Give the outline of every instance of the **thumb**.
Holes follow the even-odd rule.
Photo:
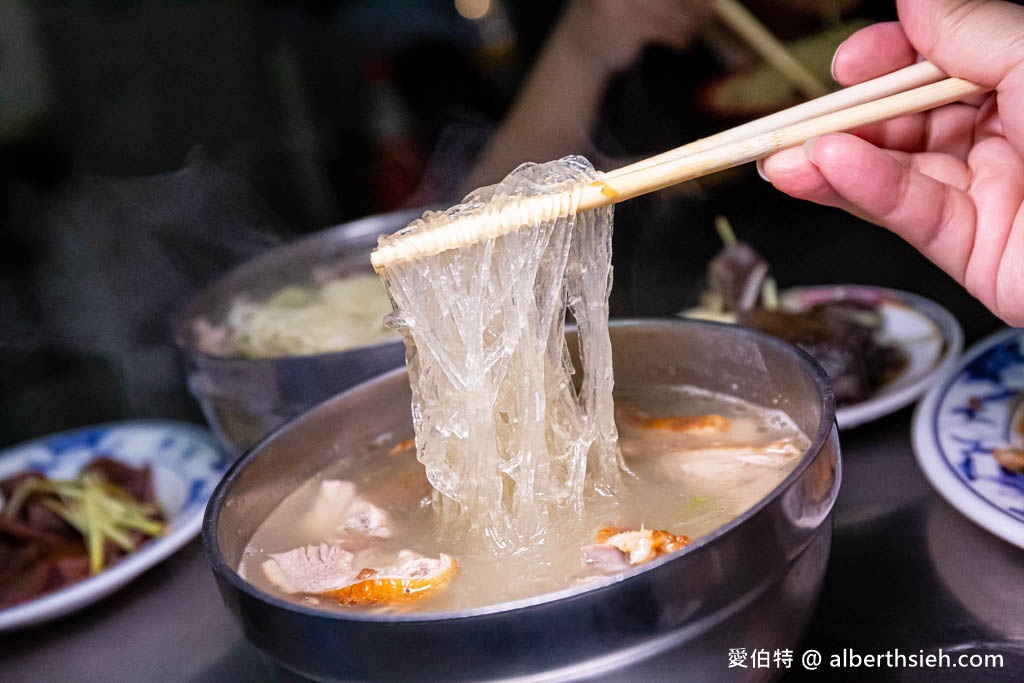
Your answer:
[[[995,88],[1013,72],[1024,68],[1024,7],[999,0],[898,0],[899,18],[909,40],[919,52],[949,74]]]
[[[949,75],[967,79],[997,89],[996,98],[1002,132],[1018,151],[1024,155],[1024,6],[998,0],[897,0],[900,20],[908,39],[915,48]]]

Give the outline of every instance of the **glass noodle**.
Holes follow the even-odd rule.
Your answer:
[[[580,156],[552,162],[522,165],[499,184],[474,191],[462,204],[446,212],[429,213],[396,236],[381,238],[381,244],[454,220],[469,221],[527,197],[552,196],[548,216],[530,220],[500,236],[390,265],[383,276],[395,309],[388,322],[402,333],[413,394],[413,414],[418,456],[435,491],[434,502],[445,536],[482,535],[497,549],[511,551],[541,542],[548,531],[581,521],[583,502],[588,489],[610,495],[620,487],[621,460],[616,447],[608,308],[611,279],[612,208],[608,207],[576,215],[574,208],[581,188],[596,178],[595,170]],[[578,324],[583,376],[579,393],[572,384],[572,367],[564,334],[567,310]],[[568,212],[559,198],[574,197]]]

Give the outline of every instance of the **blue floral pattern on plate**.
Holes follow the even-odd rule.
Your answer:
[[[995,534],[1024,548],[1024,475],[1000,467],[993,454],[993,449],[1010,445],[1021,446],[1020,426],[1015,420],[1024,392],[1024,330],[1007,329],[986,338],[969,351],[948,376],[936,384],[921,403],[914,418],[914,445],[917,458],[923,470],[937,490],[966,516]]]
[[[199,426],[165,421],[133,421],[89,427],[53,435],[0,451],[0,480],[27,469],[38,471],[52,478],[72,478],[87,463],[102,455],[110,456],[136,467],[146,465],[151,467],[156,493],[168,519],[167,532],[101,573],[64,589],[0,611],[0,631],[33,625],[68,613],[100,599],[121,587],[183,546],[198,534],[207,502],[229,463],[211,434]]]

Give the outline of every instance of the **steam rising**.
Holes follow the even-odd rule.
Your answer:
[[[35,301],[37,323],[27,341],[33,345],[101,357],[115,369],[131,413],[172,415],[181,410],[167,404],[169,387],[178,387],[182,377],[171,342],[171,320],[194,292],[227,269],[278,243],[286,232],[282,223],[244,181],[193,156],[180,170],[165,174],[120,180],[91,180],[74,189],[46,219],[43,240],[48,247],[38,268],[32,273],[29,296]],[[24,344],[27,336],[17,335]]]

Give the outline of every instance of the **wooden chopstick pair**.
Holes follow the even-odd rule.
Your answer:
[[[574,210],[584,211],[615,203],[763,158],[783,149],[797,146],[813,138],[931,109],[988,91],[988,87],[957,78],[946,78],[944,73],[929,62],[922,62],[892,73],[824,96],[604,174],[598,180],[583,188]],[[553,218],[560,206],[568,207],[571,203],[541,196],[507,203],[501,211],[474,216],[471,221],[454,220],[435,229],[415,232],[380,246],[370,255],[373,266],[379,273],[391,264],[463,246],[509,232],[529,223]]]
[[[580,211],[620,201],[762,158],[828,133],[847,130],[938,107],[984,92],[990,88],[957,78],[945,78],[945,74],[930,62],[922,62],[890,74],[835,92],[607,173],[600,181],[585,189],[578,206]]]

